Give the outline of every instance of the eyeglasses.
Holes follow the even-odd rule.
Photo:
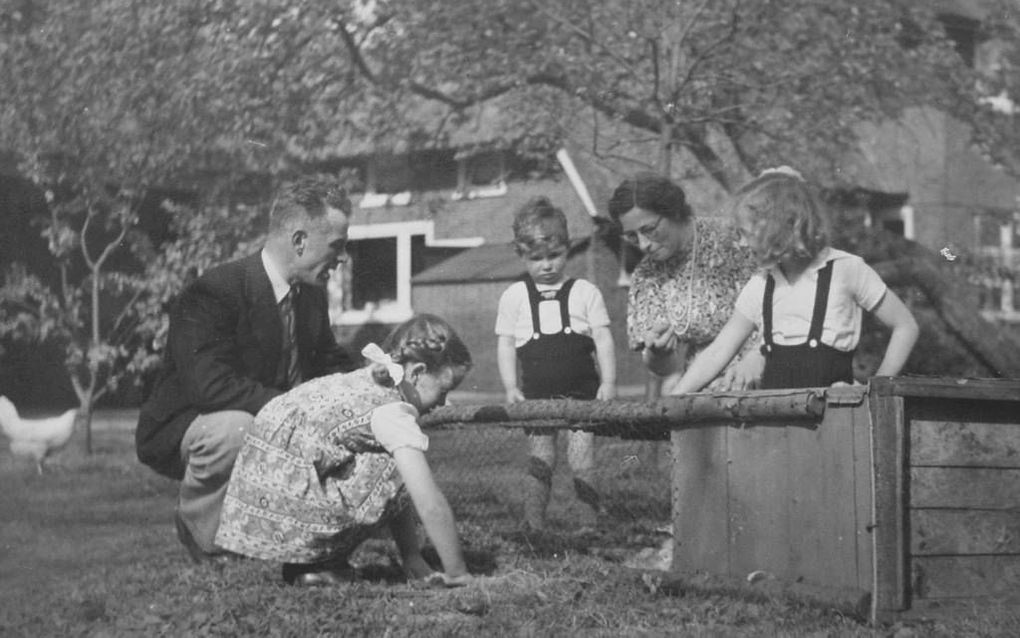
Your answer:
[[[664,218],[660,215],[655,221],[642,226],[635,230],[627,231],[622,232],[622,239],[626,242],[635,246],[639,245],[639,236],[644,237],[646,240],[653,241],[660,225]]]

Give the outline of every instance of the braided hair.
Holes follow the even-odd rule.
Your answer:
[[[382,345],[382,349],[398,364],[415,363],[424,363],[427,371],[431,373],[446,367],[457,367],[470,368],[472,364],[471,356],[466,346],[452,327],[443,319],[435,315],[423,313],[417,315],[398,326],[391,332]],[[377,365],[372,368],[373,379],[382,386],[391,387],[395,384],[385,366]]]

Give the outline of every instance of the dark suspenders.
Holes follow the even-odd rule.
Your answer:
[[[822,334],[831,282],[834,260],[829,260],[823,268],[819,272],[814,306],[811,325],[809,330],[808,343],[811,347],[816,347],[820,342]]]
[[[814,349],[820,342],[823,329],[833,269],[834,260],[829,260],[823,268],[818,271],[818,276],[811,323],[809,330],[807,344]],[[774,344],[772,337],[773,299],[775,284],[775,280],[771,273],[767,274],[763,303],[763,337],[764,343],[762,347],[763,353],[770,352]]]
[[[572,332],[568,300],[571,289],[575,279],[567,279],[556,293],[555,298],[559,303],[562,331],[568,334]],[[541,334],[538,308],[539,304],[543,299],[534,282],[531,278],[527,277],[525,281],[528,293],[533,328],[532,339],[536,338]]]

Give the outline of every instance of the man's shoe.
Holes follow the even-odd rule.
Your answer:
[[[221,564],[244,557],[238,554],[226,551],[216,552],[208,552],[202,549],[195,540],[192,534],[184,522],[179,512],[175,512],[174,520],[177,536],[182,545],[184,546],[192,560],[197,564],[204,563],[214,563]]]
[[[327,568],[320,564],[298,564],[284,563],[282,570],[283,580],[290,585],[305,587],[332,586],[348,584],[356,580],[356,573],[354,569],[348,566],[344,568],[333,567]]]

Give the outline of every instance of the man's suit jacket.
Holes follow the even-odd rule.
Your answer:
[[[184,471],[179,448],[186,429],[199,414],[238,409],[255,415],[267,402],[287,389],[279,377],[282,348],[282,319],[259,253],[210,269],[182,293],[171,308],[167,348],[160,376],[150,396],[143,404],[136,433],[136,448],[139,459],[160,473],[180,480]],[[299,284],[295,305],[295,322],[299,366],[304,379],[352,369],[358,364],[338,346],[329,324],[326,289]]]

